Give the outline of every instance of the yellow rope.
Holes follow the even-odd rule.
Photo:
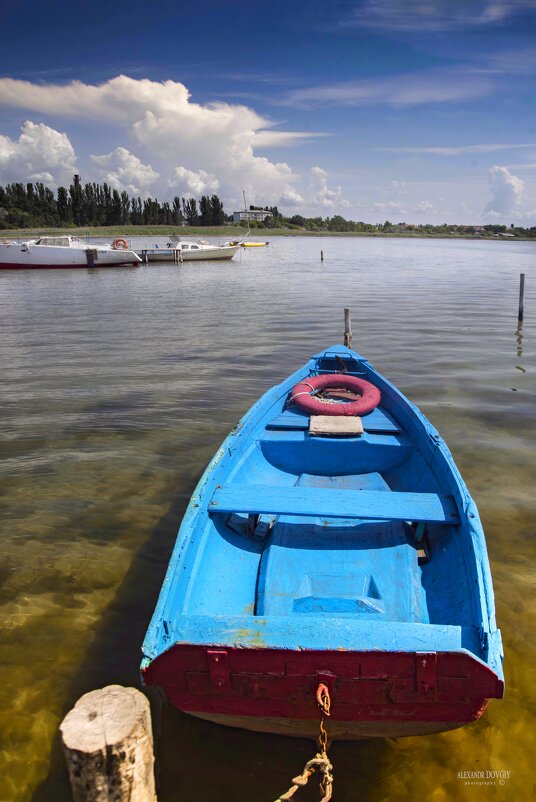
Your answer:
[[[322,795],[321,802],[330,802],[332,795],[333,775],[331,774],[333,767],[326,753],[318,752],[312,759],[307,762],[302,773],[296,777],[292,779],[292,784],[288,791],[280,796],[275,802],[288,802],[300,787],[304,787],[313,773],[318,770],[322,776],[320,782],[320,787]]]
[[[325,718],[330,716],[330,707],[331,703],[329,691],[326,685],[322,684],[318,686],[316,695],[317,701],[322,711],[318,741],[320,749],[312,759],[307,762],[302,773],[292,779],[292,784],[288,791],[281,795],[275,802],[288,802],[294,795],[299,788],[305,786],[314,772],[318,770],[321,776],[320,783],[321,802],[328,802],[332,799],[333,777],[332,771],[333,767],[327,755],[328,737],[324,724]]]

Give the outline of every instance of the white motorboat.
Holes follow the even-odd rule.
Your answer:
[[[142,256],[143,260],[148,262],[161,261],[180,263],[181,262],[199,260],[222,260],[231,259],[239,249],[239,243],[232,244],[228,243],[218,244],[211,244],[205,240],[196,241],[182,240],[178,238],[172,238],[165,246],[159,246],[138,250],[137,253]]]
[[[14,241],[6,241],[0,242],[0,269],[12,269],[73,268],[104,267],[123,265],[138,265],[142,260],[134,251],[129,249],[127,241],[122,238],[117,239],[110,245],[101,244],[97,245],[91,245],[76,237],[68,235],[46,236],[22,242]]]

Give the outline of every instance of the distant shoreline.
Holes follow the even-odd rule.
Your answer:
[[[123,226],[71,228],[67,227],[30,229],[8,229],[0,230],[0,239],[26,239],[40,235],[67,234],[82,237],[114,238],[123,235],[127,237],[136,236],[158,236],[165,237],[171,235],[189,237],[194,236],[199,237],[216,236],[236,239],[245,236],[245,230],[239,226],[202,227],[155,225],[151,226]],[[494,241],[522,241],[535,242],[535,238],[518,236],[512,237],[474,234],[409,232],[357,232],[313,231],[279,228],[255,228],[250,233],[250,239],[265,241],[274,236],[281,237],[351,237],[422,239],[452,239]]]

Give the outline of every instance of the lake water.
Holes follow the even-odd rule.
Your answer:
[[[533,243],[353,238],[274,238],[268,248],[246,250],[227,263],[193,263],[94,270],[0,272],[0,345],[2,400],[0,639],[0,801],[68,802],[70,795],[56,728],[81,693],[110,683],[137,684],[141,641],[153,609],[183,510],[202,470],[228,431],[263,391],[303,364],[311,354],[342,339],[344,306],[353,309],[353,346],[415,401],[445,437],[478,504],[487,535],[500,625],[505,645],[506,699],[492,702],[482,720],[460,730],[432,737],[333,744],[336,802],[403,800],[522,800],[533,798],[534,784],[530,755],[536,754],[534,540],[535,435],[536,247]],[[284,791],[314,750],[311,743],[223,729],[164,707],[158,743],[160,802],[216,800],[270,802]],[[504,784],[466,786],[458,771],[510,771]],[[519,273],[526,272],[525,322],[517,327]],[[317,786],[296,798],[316,800]]]

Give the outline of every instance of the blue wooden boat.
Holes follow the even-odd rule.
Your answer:
[[[309,737],[317,732],[319,713],[315,697],[319,684],[327,685],[331,698],[330,736],[339,738],[390,737],[431,733],[455,728],[480,717],[490,699],[503,697],[502,646],[495,620],[493,591],[485,541],[477,509],[443,440],[422,413],[360,355],[341,345],[322,351],[278,386],[273,387],[251,408],[217,451],[197,487],[187,510],[143,647],[143,682],[160,686],[177,708],[213,722],[259,731]],[[361,417],[362,434],[355,432],[356,419],[351,417],[348,431],[318,431],[316,419],[292,403],[294,385],[339,373],[342,385],[352,377],[369,382],[381,393],[380,405]],[[327,400],[340,405],[350,402],[343,392]]]

